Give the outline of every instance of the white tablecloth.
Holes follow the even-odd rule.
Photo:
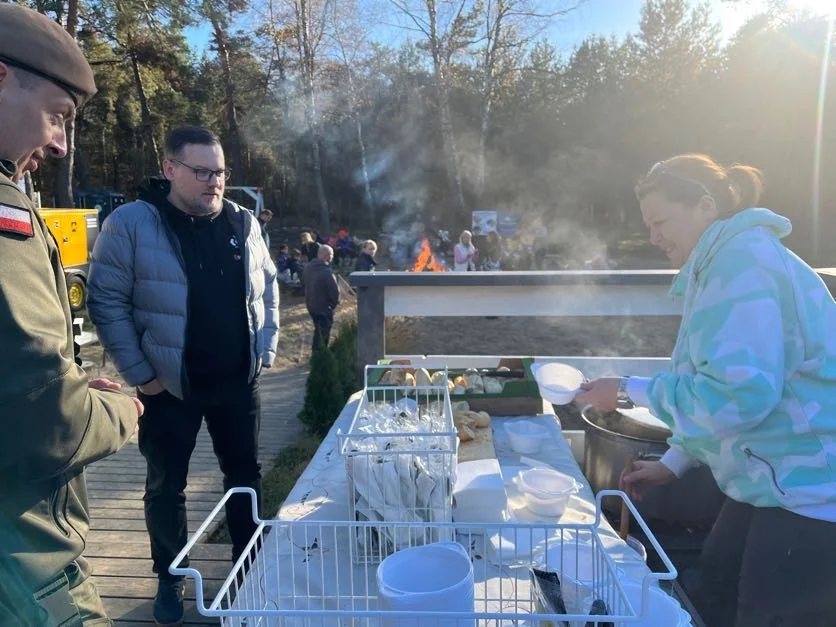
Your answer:
[[[289,609],[288,599],[292,599],[293,609],[376,609],[376,605],[363,601],[364,593],[376,597],[375,564],[363,567],[359,576],[349,554],[350,537],[345,529],[315,533],[301,541],[277,527],[269,534],[260,553],[258,563],[249,573],[234,605],[258,610],[267,607]],[[338,449],[337,432],[348,430],[357,400],[346,406],[286,500],[278,515],[279,521],[347,521],[349,517],[348,489],[345,462]],[[555,416],[546,415],[533,418],[547,425],[554,434],[539,453],[528,457],[572,476],[583,486],[580,493],[572,497],[559,524],[592,524],[595,519],[595,500],[591,489],[560,432],[559,422]],[[617,564],[622,576],[640,581],[650,572],[635,552],[622,541],[604,518],[598,533],[608,553]],[[527,464],[510,448],[504,428],[506,421],[522,419],[494,417],[492,425],[497,456],[507,485],[517,469]],[[528,569],[510,569],[490,559],[471,553],[478,581],[480,577],[493,586],[506,585],[511,571],[516,572],[515,585],[527,585]],[[522,523],[543,521],[523,508],[521,498],[512,485],[508,485],[509,504],[513,507],[513,516]],[[333,595],[330,590],[344,587],[346,578],[352,579],[350,596],[344,589]],[[285,621],[297,624],[320,625],[325,622]],[[498,607],[477,608],[477,611],[501,611]],[[348,617],[331,624],[350,624]],[[484,595],[488,599],[505,595]],[[354,568],[354,576],[346,573]]]

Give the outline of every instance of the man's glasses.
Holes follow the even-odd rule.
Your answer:
[[[227,168],[218,170],[213,170],[205,168],[196,168],[176,159],[168,159],[187,168],[193,172],[197,181],[200,182],[209,182],[213,175],[220,180],[227,181],[231,175],[231,169]]]
[[[706,196],[713,196],[705,184],[695,179],[682,176],[670,170],[663,161],[655,163],[644,178],[642,185],[645,186],[649,184],[655,179],[661,176],[666,176],[689,184],[700,188]]]

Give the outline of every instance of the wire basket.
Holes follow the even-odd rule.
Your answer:
[[[399,546],[450,539],[449,530],[433,527],[428,531],[427,524],[452,521],[452,492],[455,479],[457,447],[458,443],[446,379],[430,386],[400,385],[368,386],[369,370],[381,366],[366,366],[364,391],[347,433],[338,433],[339,448],[346,462],[350,519],[354,521],[376,523],[352,528],[350,540],[355,560],[361,563],[377,563]],[[406,369],[408,366],[386,366],[387,369]],[[410,523],[403,526],[388,523]]]
[[[417,531],[403,536],[410,543],[394,545],[396,551],[429,542],[436,532],[455,539],[472,563],[473,610],[452,612],[422,607],[409,611],[385,609],[377,585],[378,566],[353,559],[354,544],[348,542],[352,532],[372,528],[375,523],[350,521],[336,522],[306,520],[286,521],[257,519],[255,492],[247,487],[229,490],[173,562],[169,571],[174,575],[194,577],[197,609],[201,615],[220,618],[223,625],[302,627],[523,627],[578,627],[631,624],[646,618],[651,589],[661,580],[673,580],[678,576],[675,568],[624,492],[606,490],[597,495],[595,521],[589,524],[500,524],[468,523],[466,529],[454,523],[437,523],[431,526],[392,522],[393,526]],[[250,493],[257,530],[207,607],[204,579],[198,569],[182,566],[182,562],[234,493]],[[623,584],[623,574],[607,552],[601,531],[604,523],[600,499],[609,496],[622,497],[664,564],[666,572],[643,574],[641,602],[632,604]],[[559,573],[567,613],[543,613],[530,584],[530,566]],[[588,614],[595,600],[606,605],[607,616],[595,616]]]

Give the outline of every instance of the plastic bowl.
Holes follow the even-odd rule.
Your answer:
[[[505,423],[505,430],[508,435],[511,447],[516,452],[525,455],[535,454],[539,451],[543,442],[548,436],[548,428],[530,421],[518,421]]]
[[[572,495],[578,493],[580,489],[578,482],[572,477],[552,469],[542,468],[534,468],[520,472],[513,480],[525,499],[527,509],[536,515],[558,518],[563,514]]]
[[[546,400],[555,405],[566,405],[573,401],[584,379],[584,375],[577,369],[567,364],[552,362],[552,363],[532,364],[532,371],[538,384],[540,395]]]
[[[646,548],[643,543],[633,536],[628,535],[626,539],[626,543],[646,564],[647,560],[647,552]]]
[[[685,627],[691,625],[691,617],[681,606],[678,601],[657,587],[649,587],[648,608],[643,607],[642,583],[630,580],[623,580],[621,583],[625,594],[636,612],[640,614],[646,609],[646,618],[637,622],[628,623],[635,627]],[[627,623],[619,623],[619,627],[626,627]]]

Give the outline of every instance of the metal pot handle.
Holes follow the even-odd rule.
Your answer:
[[[642,461],[661,461],[663,455],[658,453],[651,453],[639,452],[636,457],[637,460]]]

